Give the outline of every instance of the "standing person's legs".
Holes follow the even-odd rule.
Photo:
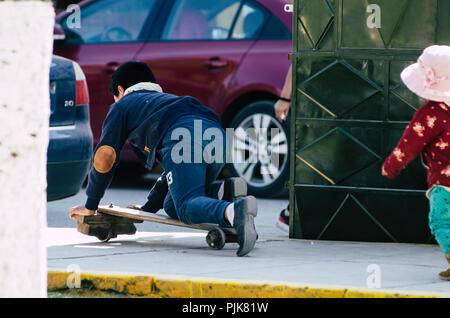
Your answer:
[[[445,255],[448,262],[450,263],[450,192],[444,188],[439,186],[434,186],[430,194],[430,202],[429,225],[432,233]],[[450,280],[450,270],[448,270],[439,274],[441,279]]]
[[[430,198],[430,208],[429,221],[431,232],[435,237],[443,251],[446,255],[450,253],[450,192],[444,188],[439,186],[435,186],[431,191]]]
[[[289,233],[289,203],[288,206],[280,212],[276,224],[277,227],[282,230]]]

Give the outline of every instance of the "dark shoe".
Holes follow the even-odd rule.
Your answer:
[[[257,215],[257,202],[255,197],[251,196],[247,196],[236,200],[234,203],[234,227],[237,232],[239,248],[237,252],[237,256],[245,256],[253,249],[255,244],[258,237],[255,227],[254,223],[254,219]]]
[[[220,181],[216,181],[211,184],[212,191],[213,193],[211,197],[226,201],[233,202],[237,199],[241,197],[245,197],[247,194],[247,184],[243,178],[237,177],[229,178]]]
[[[289,232],[289,207],[286,207],[288,208],[282,210],[280,213],[280,214],[276,223],[276,226],[280,229],[286,232]]]

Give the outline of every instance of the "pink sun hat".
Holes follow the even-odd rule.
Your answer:
[[[450,104],[450,46],[442,46],[434,45],[425,49],[416,63],[409,66],[404,69],[401,74],[401,78],[404,84],[415,94],[425,99]]]

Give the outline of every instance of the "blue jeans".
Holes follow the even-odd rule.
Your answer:
[[[450,253],[450,192],[444,188],[440,186],[434,186],[431,191],[430,196],[430,202],[429,225],[432,233],[445,254]]]
[[[177,121],[169,130],[162,142],[162,147],[159,151],[162,159],[162,164],[165,171],[169,190],[164,202],[164,210],[170,217],[178,219],[187,224],[210,223],[222,226],[230,226],[224,217],[225,211],[230,202],[215,199],[208,196],[210,185],[216,180],[225,164],[225,133],[221,126],[216,122],[191,116],[185,116]],[[216,133],[215,137],[223,140],[221,149],[216,149],[209,151],[210,140],[203,140],[202,136],[210,127]],[[172,140],[172,132],[177,138],[180,131],[186,138]],[[217,155],[215,159],[210,154]]]

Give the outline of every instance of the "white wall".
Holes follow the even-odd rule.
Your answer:
[[[0,1],[0,297],[45,297],[47,280],[46,255],[43,239],[46,222],[46,157],[48,142],[49,108],[49,73],[53,43],[52,38],[54,19],[54,13],[51,2],[31,1]]]

